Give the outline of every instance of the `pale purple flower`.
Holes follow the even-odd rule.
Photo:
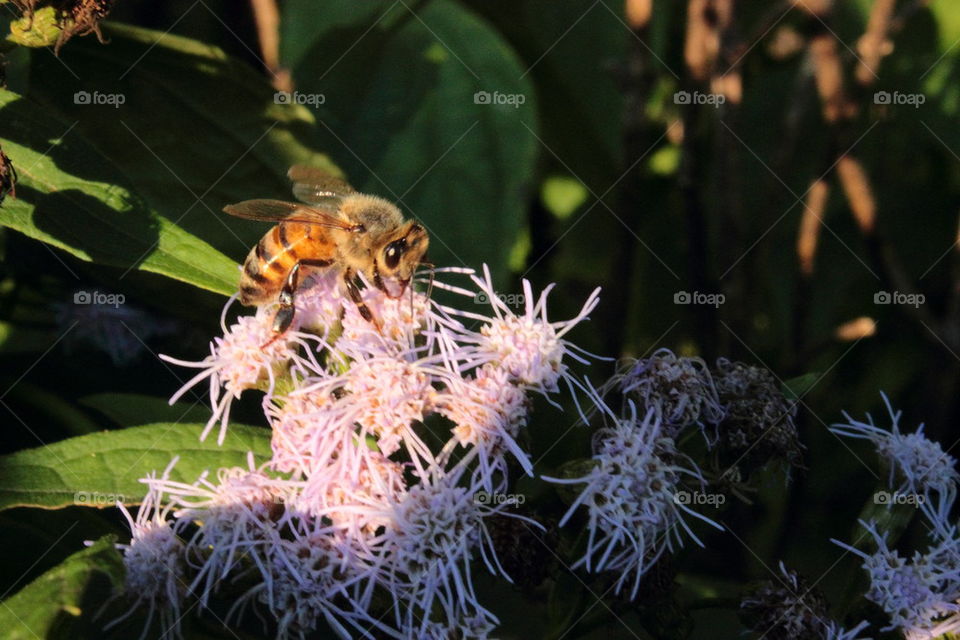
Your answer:
[[[881,393],[890,417],[891,425],[889,430],[876,426],[868,413],[866,422],[854,420],[844,411],[848,423],[832,425],[831,431],[838,435],[869,440],[875,447],[879,455],[886,460],[890,469],[888,484],[893,487],[897,473],[902,479],[897,491],[924,495],[929,498],[934,491],[940,494],[940,498],[952,503],[960,476],[956,468],[957,459],[943,451],[939,443],[927,439],[923,434],[923,423],[913,433],[901,433],[899,426],[902,411],[894,411],[887,396]]]
[[[170,404],[174,403],[188,391],[203,380],[209,378],[209,395],[213,413],[201,435],[204,440],[218,420],[221,425],[217,444],[222,444],[226,435],[231,403],[247,389],[257,388],[262,381],[266,382],[268,390],[273,390],[276,376],[275,367],[291,361],[295,356],[299,347],[307,347],[306,340],[309,336],[291,330],[279,337],[272,332],[272,314],[264,307],[251,316],[242,316],[228,329],[223,325],[224,335],[214,339],[210,346],[211,354],[200,362],[189,362],[161,354],[161,360],[183,366],[202,370],[182,386],[180,390],[171,397]],[[229,307],[229,301],[224,310],[224,317]]]
[[[232,571],[237,569],[241,558],[263,558],[268,546],[275,540],[278,520],[285,516],[285,503],[291,500],[297,484],[272,477],[255,467],[252,454],[248,455],[248,468],[223,468],[218,471],[215,484],[205,474],[193,483],[176,482],[166,478],[149,480],[151,489],[167,495],[169,504],[177,507],[175,531],[185,532],[189,524],[200,524],[187,543],[187,559],[195,573],[189,590],[199,593],[201,605],[206,606],[210,595],[215,592]]]
[[[381,354],[371,356],[359,350],[343,363],[346,372],[336,375],[323,370],[311,370],[313,374],[300,382],[300,387],[291,393],[290,397],[305,396],[316,398],[315,409],[306,419],[308,440],[301,452],[309,459],[322,461],[333,455],[347,455],[359,461],[347,451],[362,442],[361,453],[371,446],[384,455],[407,454],[418,476],[424,477],[436,460],[430,445],[424,438],[421,422],[432,411],[436,392],[435,385],[441,385],[451,374],[428,357],[415,361],[418,349],[389,356]]]
[[[676,356],[671,350],[665,348],[658,350],[648,357],[629,362],[625,370],[613,379],[623,393],[636,402],[642,411],[653,409],[658,412],[669,435],[676,437],[683,428],[697,426],[704,429],[707,424],[716,425],[722,420],[724,413],[713,379],[705,362],[701,358]]]
[[[330,441],[331,450],[339,449],[339,442],[328,436],[351,427],[343,425],[346,419],[343,411],[335,410],[336,400],[331,394],[320,391],[300,393],[272,397],[272,402],[264,403],[264,411],[271,425],[272,435],[271,439],[272,451],[271,467],[277,471],[291,473],[298,477],[310,474],[311,470],[331,453],[318,444],[318,440]]]
[[[860,522],[874,540],[879,550],[870,555],[838,540],[831,541],[864,559],[863,566],[871,582],[865,597],[880,606],[890,618],[890,624],[881,631],[899,629],[908,640],[930,640],[960,629],[960,568],[955,561],[960,540],[952,539],[935,542],[924,555],[917,551],[908,559],[887,545],[887,533],[878,531],[876,523]]]
[[[524,390],[511,381],[508,372],[488,363],[475,370],[474,375],[458,380],[449,380],[446,392],[437,396],[435,409],[456,424],[452,430],[453,438],[447,444],[443,453],[449,453],[456,444],[469,449],[468,456],[475,457],[478,465],[477,475],[486,491],[494,491],[494,476],[506,472],[506,453],[511,454],[529,476],[534,474],[530,457],[517,443],[516,438],[521,428],[526,424],[530,403]]]
[[[572,387],[579,385],[563,361],[566,356],[581,362],[586,362],[576,351],[584,352],[563,337],[588,316],[599,302],[599,287],[593,291],[577,315],[570,320],[550,322],[547,317],[547,298],[554,285],[548,285],[538,297],[534,297],[530,282],[523,279],[524,313],[519,315],[498,296],[493,284],[489,269],[485,267],[483,279],[471,274],[470,278],[489,305],[494,315],[490,317],[447,307],[441,308],[453,315],[482,323],[478,332],[466,329],[461,324],[450,322],[444,328],[463,351],[459,355],[461,360],[471,367],[492,363],[507,373],[511,380],[524,387],[545,393],[558,391],[558,381],[563,380]],[[477,298],[474,293],[451,287],[455,291]],[[471,344],[473,349],[464,349]]]
[[[200,363],[178,363],[202,369],[173,399],[209,377],[214,415],[206,431],[219,419],[222,438],[228,422],[230,401],[252,387],[265,392],[262,407],[272,429],[272,459],[258,468],[250,456],[247,468],[221,469],[215,479],[206,473],[193,484],[154,479],[150,487],[166,496],[176,521],[173,531],[190,536],[185,549],[190,584],[204,607],[225,582],[254,579],[254,586],[235,603],[230,615],[240,615],[248,605],[265,607],[277,621],[279,637],[305,635],[324,622],[340,634],[402,638],[440,637],[487,638],[498,621],[478,600],[471,575],[478,563],[505,578],[483,519],[499,513],[540,525],[507,511],[513,503],[477,500],[477,491],[494,492],[509,487],[507,455],[515,457],[528,474],[534,473],[530,457],[516,441],[529,413],[528,391],[557,392],[562,379],[570,390],[593,391],[567,368],[566,358],[585,361],[564,336],[598,304],[596,291],[573,320],[551,323],[546,316],[546,291],[534,301],[530,284],[525,282],[526,307],[516,315],[493,294],[489,271],[483,280],[464,270],[492,303],[493,318],[446,307],[411,289],[397,300],[370,286],[361,293],[376,322],[365,320],[331,274],[314,274],[298,292],[296,320],[290,331],[278,337],[271,330],[273,308],[265,307],[233,324],[213,343],[210,356]],[[453,422],[447,434],[435,429],[443,421],[436,413]],[[437,282],[438,286],[473,297],[476,293]]]
[[[572,567],[584,566],[591,572],[614,571],[620,574],[615,587],[618,593],[630,581],[630,599],[636,598],[642,576],[664,553],[683,546],[683,532],[699,545],[704,546],[684,519],[685,513],[721,530],[720,525],[688,507],[681,495],[684,477],[692,478],[701,488],[704,480],[693,462],[678,452],[672,439],[664,435],[660,415],[653,409],[648,410],[643,419],[638,421],[635,408],[631,403],[630,414],[621,419],[604,409],[614,420],[614,425],[597,433],[594,442],[593,469],[581,478],[543,478],[551,482],[583,487],[559,524],[565,525],[582,505],[587,511],[589,532],[586,552]]]
[[[187,548],[175,531],[171,517],[172,505],[162,503],[162,493],[153,487],[152,483],[158,480],[153,473],[143,480],[149,487],[134,519],[122,504],[117,504],[126,519],[132,535],[131,543],[116,545],[123,553],[123,559],[126,570],[125,592],[135,599],[135,603],[128,613],[106,625],[107,630],[128,617],[140,606],[146,604],[148,608],[148,615],[141,638],[145,638],[150,628],[154,615],[159,611],[161,625],[165,633],[175,638],[183,637],[180,627],[181,611],[188,588],[185,558]],[[165,481],[178,458],[174,458],[159,480]]]
[[[266,607],[277,620],[277,638],[303,637],[315,629],[322,619],[343,638],[353,637],[348,628],[353,627],[369,638],[371,631],[376,630],[396,638],[400,637],[396,631],[367,613],[372,593],[362,591],[362,582],[377,568],[366,565],[360,555],[364,552],[351,540],[325,528],[294,525],[291,539],[277,539],[266,550],[261,570],[264,582],[255,586],[235,604],[230,617],[241,612],[248,601],[254,598]]]
[[[356,305],[349,301],[344,303],[341,340],[357,348],[364,349],[369,353],[407,349],[413,346],[416,336],[425,330],[434,320],[431,308],[431,301],[425,295],[410,288],[405,295],[398,298],[390,298],[377,289],[369,286],[362,291],[362,297],[368,308],[379,323],[382,332],[378,332],[375,326],[361,316]],[[338,344],[338,350],[342,349],[346,344]]]
[[[342,461],[342,455],[331,459],[324,468],[315,468],[291,506],[302,513],[330,521],[330,526],[354,538],[371,537],[392,522],[386,510],[406,494],[407,486],[404,477],[404,465],[394,461],[379,452],[369,452],[365,455],[359,456],[356,464]],[[345,465],[350,472],[344,472]]]
[[[396,598],[393,614],[397,627],[406,630],[410,638],[424,632],[432,621],[432,611],[443,611],[445,622],[471,619],[473,626],[483,627],[497,624],[497,618],[480,604],[473,587],[471,561],[478,555],[489,571],[509,579],[498,560],[483,518],[496,513],[503,513],[507,505],[487,506],[477,499],[478,485],[458,486],[460,471],[415,485],[402,498],[391,505],[391,522],[385,534],[382,553],[390,561],[389,576],[383,584]]]

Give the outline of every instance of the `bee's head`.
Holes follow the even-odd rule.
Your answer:
[[[378,257],[381,275],[398,283],[401,289],[401,294],[412,278],[417,267],[421,262],[427,250],[429,243],[429,238],[425,229],[414,221],[408,221],[402,226],[391,240],[384,244]]]

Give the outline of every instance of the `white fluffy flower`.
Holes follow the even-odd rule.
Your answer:
[[[174,521],[170,518],[172,507],[162,502],[162,493],[150,485],[158,478],[152,474],[143,480],[149,487],[134,520],[122,504],[117,503],[129,525],[132,535],[131,543],[117,545],[122,552],[126,570],[125,591],[137,601],[134,607],[125,615],[107,625],[108,629],[125,619],[142,604],[148,605],[148,616],[141,639],[146,637],[155,613],[159,611],[163,634],[176,638],[181,637],[180,620],[183,601],[188,590],[188,581],[185,560],[185,545],[173,529]],[[161,477],[165,481],[179,458],[174,458]]]
[[[496,625],[497,618],[479,603],[472,582],[470,565],[476,551],[491,573],[499,573],[508,579],[497,558],[483,519],[494,513],[502,512],[506,505],[488,507],[476,498],[478,486],[458,486],[459,472],[413,486],[406,495],[392,505],[390,512],[392,520],[386,530],[383,554],[390,559],[391,577],[386,586],[399,597],[394,612],[396,624],[412,638],[420,637],[430,625],[434,611],[441,611],[445,614],[440,623],[470,619],[474,626]]]
[[[881,394],[890,416],[891,426],[889,430],[875,426],[872,418],[868,413],[866,422],[854,420],[846,412],[847,423],[834,425],[830,430],[838,435],[869,440],[876,448],[878,453],[888,462],[890,469],[889,485],[893,487],[896,474],[903,478],[898,491],[920,494],[929,497],[935,491],[950,502],[955,494],[960,475],[956,468],[956,459],[943,451],[939,443],[927,439],[923,434],[923,423],[913,433],[902,433],[898,427],[902,412],[894,411],[886,395]]]
[[[676,449],[672,439],[663,435],[661,419],[655,410],[649,409],[642,421],[638,419],[631,403],[631,415],[622,419],[614,417],[614,426],[600,431],[594,440],[593,470],[583,477],[574,479],[544,478],[550,482],[584,486],[561,521],[561,527],[570,519],[581,505],[587,508],[589,534],[585,554],[573,567],[585,566],[588,571],[616,571],[620,576],[616,584],[617,593],[631,580],[630,599],[635,598],[643,575],[665,552],[683,546],[682,531],[686,531],[690,538],[702,545],[682,516],[688,514],[718,528],[718,524],[689,508],[679,496],[683,489],[682,478],[687,476],[702,484],[700,473],[690,460],[690,469],[677,463],[684,458]]]
[[[934,544],[924,555],[917,551],[908,559],[889,547],[886,534],[878,531],[875,523],[860,522],[873,538],[878,548],[874,554],[868,554],[837,540],[832,541],[864,559],[863,567],[869,575],[870,585],[865,597],[880,606],[890,618],[890,625],[882,630],[900,629],[908,640],[931,640],[943,634],[960,630],[960,567],[956,562],[959,541],[955,539],[941,541]]]
[[[238,321],[213,342],[210,356],[200,363],[175,362],[201,369],[174,397],[209,377],[214,414],[204,434],[219,420],[224,437],[231,400],[252,387],[265,391],[262,407],[272,430],[272,459],[259,467],[224,469],[188,484],[153,478],[151,489],[168,497],[176,521],[171,530],[188,538],[184,552],[189,585],[204,607],[226,585],[252,584],[229,612],[240,616],[248,605],[266,609],[276,621],[279,637],[303,636],[326,623],[338,634],[401,638],[441,637],[486,638],[498,621],[478,600],[472,577],[479,560],[493,573],[504,575],[483,519],[495,514],[529,520],[506,511],[513,502],[478,500],[477,492],[493,493],[509,486],[507,455],[512,455],[531,476],[534,465],[517,440],[529,412],[528,392],[553,393],[563,379],[571,390],[588,389],[567,367],[568,357],[583,361],[565,337],[599,302],[595,291],[575,319],[550,323],[546,313],[546,291],[535,300],[529,283],[524,282],[525,311],[516,315],[494,294],[488,270],[483,280],[468,272],[480,293],[438,283],[438,287],[490,300],[492,317],[448,308],[413,290],[394,300],[372,286],[361,294],[375,321],[365,320],[331,274],[314,274],[298,292],[296,322],[282,335],[272,333],[272,304]]]
[[[490,317],[443,307],[443,309],[464,318],[482,322],[479,333],[463,329],[462,325],[450,324],[446,327],[455,342],[462,346],[473,344],[472,354],[464,350],[459,356],[470,367],[490,362],[505,372],[516,384],[543,392],[556,392],[561,378],[569,384],[575,384],[563,360],[568,357],[585,362],[572,351],[576,346],[562,338],[589,315],[599,302],[599,288],[594,290],[575,317],[567,321],[551,322],[547,319],[547,298],[554,285],[547,286],[538,298],[534,296],[530,282],[526,280],[522,282],[524,313],[519,315],[499,297],[494,287],[489,269],[485,267],[483,279],[471,274],[471,280],[479,290],[478,294],[454,288],[454,290],[488,302],[494,315]]]
[[[271,477],[254,466],[253,455],[248,455],[248,468],[220,468],[215,484],[205,474],[192,484],[172,481],[166,478],[149,480],[151,489],[166,494],[170,505],[178,507],[174,515],[178,518],[175,528],[178,532],[185,531],[190,524],[200,524],[187,543],[188,560],[196,571],[190,586],[190,591],[199,593],[201,605],[206,606],[210,595],[218,590],[223,580],[240,565],[241,559],[251,556],[263,556],[265,547],[273,542],[275,525],[285,514],[284,504],[290,500],[297,484]]]
[[[305,341],[311,337],[292,330],[280,336],[272,332],[272,314],[265,308],[260,308],[255,315],[241,317],[228,329],[224,326],[224,335],[214,339],[210,346],[211,354],[201,361],[191,362],[177,359],[164,355],[159,356],[165,361],[182,366],[201,369],[199,373],[184,384],[168,401],[172,404],[205,378],[210,378],[210,400],[213,412],[200,438],[204,440],[218,420],[221,425],[217,444],[222,444],[226,435],[232,401],[240,397],[244,390],[255,388],[264,379],[272,390],[275,383],[275,367],[294,360],[299,348],[307,346]],[[224,317],[229,307],[229,303],[224,309]]]

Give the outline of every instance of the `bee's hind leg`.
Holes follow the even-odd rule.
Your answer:
[[[262,347],[268,346],[288,330],[292,323],[295,316],[295,292],[298,285],[300,267],[302,263],[298,262],[290,269],[278,298],[279,308],[274,318],[272,329],[274,336],[266,343]]]

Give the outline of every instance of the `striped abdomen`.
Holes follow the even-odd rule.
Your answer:
[[[240,282],[240,302],[245,305],[259,305],[273,301],[277,298],[291,268],[299,261],[310,261],[316,266],[323,264],[332,264],[336,256],[336,246],[324,228],[304,223],[285,222],[277,225],[265,234],[250,252],[245,261]]]

